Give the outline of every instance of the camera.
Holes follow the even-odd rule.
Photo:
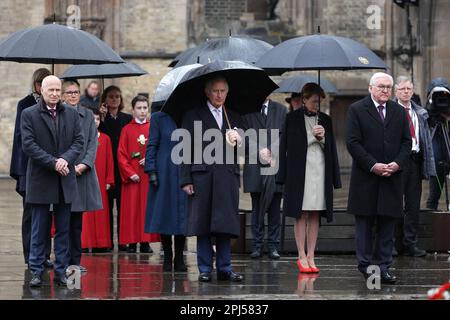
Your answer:
[[[450,90],[444,87],[436,86],[430,92],[428,96],[428,101],[426,107],[431,116],[441,114],[445,114],[450,115]]]

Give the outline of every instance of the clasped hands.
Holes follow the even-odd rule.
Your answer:
[[[62,176],[66,176],[68,175],[70,171],[68,167],[68,162],[64,159],[62,158],[58,158],[56,161],[55,166],[55,170]]]
[[[392,162],[388,164],[381,163],[377,163],[373,166],[372,171],[374,173],[379,176],[384,177],[388,177],[400,169],[399,165],[396,162]]]

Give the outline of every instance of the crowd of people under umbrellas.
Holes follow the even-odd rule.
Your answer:
[[[331,117],[320,111],[320,102],[326,95],[321,86],[313,81],[304,84],[288,98],[290,109],[268,98],[277,87],[264,70],[240,62],[216,60],[205,66],[197,65],[172,84],[172,91],[161,104],[152,104],[146,97],[138,95],[131,100],[132,114],[123,112],[126,103],[118,86],[109,86],[100,93],[98,82],[90,82],[83,95],[76,79],[61,80],[44,68],[36,70],[32,78],[32,93],[18,102],[10,175],[17,180],[16,190],[24,199],[22,232],[24,257],[32,276],[30,287],[41,287],[44,268],[53,266],[57,285],[67,285],[66,268],[72,264],[84,272],[88,271],[80,264],[83,251],[108,252],[113,251],[115,234],[119,251],[151,253],[150,242],[161,242],[164,255],[163,272],[187,272],[183,253],[186,237],[195,236],[197,240],[197,264],[200,282],[211,282],[215,265],[217,280],[241,282],[245,277],[233,269],[231,263],[231,239],[239,236],[239,199],[240,177],[239,154],[244,155],[243,190],[251,194],[252,210],[253,259],[261,258],[264,252],[264,218],[267,213],[267,251],[270,259],[279,259],[280,209],[283,198],[283,214],[295,219],[294,231],[298,252],[297,265],[300,273],[315,274],[320,272],[314,258],[320,220],[333,221],[333,190],[342,186]],[[395,254],[394,231],[397,221],[403,216],[403,251],[410,256],[425,256],[426,252],[417,247],[417,233],[422,179],[434,179],[437,175],[427,111],[412,100],[414,89],[412,80],[402,76],[395,81],[388,73],[378,72],[372,75],[368,84],[368,96],[350,105],[346,121],[346,144],[353,161],[347,211],[355,216],[356,255],[359,271],[368,279],[368,266],[378,265],[382,283],[395,283],[396,278],[389,270]],[[54,262],[50,259],[52,221],[54,225]],[[113,228],[113,208],[117,211],[117,230]],[[371,227],[378,225],[375,247]],[[257,135],[247,133],[256,129]],[[173,138],[183,136],[182,142]]]

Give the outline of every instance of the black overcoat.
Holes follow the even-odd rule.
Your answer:
[[[280,165],[279,172],[277,176],[277,183],[284,183],[283,206],[283,211],[286,216],[297,218],[301,217],[302,211],[303,197],[305,185],[305,179],[306,159],[308,142],[303,109],[299,109],[288,113],[286,119],[285,128],[281,139],[280,148]],[[326,210],[321,212],[321,216],[326,218],[327,222],[331,222],[333,218],[333,188],[341,188],[340,172],[335,141],[331,119],[328,115],[321,112],[319,114],[319,124],[323,126],[325,130],[325,144],[324,148],[325,162],[325,190]]]
[[[56,108],[57,112],[56,126],[42,98],[39,103],[22,111],[21,122],[22,148],[25,153],[29,158],[27,169],[26,182],[26,197],[25,202],[33,204],[56,204],[60,203],[60,189],[63,193],[65,203],[72,203],[75,199],[77,195],[77,190],[76,177],[74,165],[77,158],[83,150],[84,139],[82,134],[78,112],[75,108],[65,106],[59,103]],[[69,164],[70,173],[66,176],[62,176],[55,170],[55,166],[57,158],[64,158]]]
[[[387,101],[386,106],[386,115],[383,123],[370,95],[350,105],[347,113],[346,136],[347,148],[353,159],[348,201],[348,213],[356,215],[367,216],[380,215],[394,217],[401,217],[403,212],[402,199],[403,192],[402,188],[401,169],[411,152],[411,139],[407,117],[402,106],[393,101]],[[369,171],[377,162],[384,163],[396,162],[400,166],[400,170],[389,177],[381,177]]]
[[[220,234],[226,234],[236,238],[240,233],[239,208],[239,198],[240,170],[236,158],[236,147],[230,147],[224,140],[225,131],[228,126],[223,112],[223,124],[221,132],[223,143],[223,158],[227,152],[232,152],[234,162],[228,165],[222,157],[222,163],[207,164],[204,158],[191,164],[181,164],[180,186],[193,184],[195,194],[188,197],[187,236],[208,236]],[[204,135],[207,129],[220,129],[205,102],[204,105],[189,111],[184,115],[182,127],[188,131],[191,137],[191,159],[193,159],[195,145],[203,153],[211,141],[202,141],[201,137],[194,135],[194,121],[198,121],[202,126],[201,134]],[[240,115],[228,109],[227,111],[231,127],[243,128],[242,120]],[[232,150],[225,151],[228,147]]]
[[[275,143],[274,147],[279,149],[279,140],[283,130],[287,112],[287,108],[279,103],[270,100],[268,107],[267,118],[265,119],[261,112],[253,113],[243,116],[244,122],[246,129],[255,129],[257,133],[257,141],[251,138],[246,139],[246,159],[243,171],[243,184],[244,192],[257,193],[262,192],[262,187],[261,164],[259,161],[259,151],[263,148],[267,148],[272,151],[274,156],[280,152],[278,151],[272,150],[271,141],[272,139]],[[266,143],[260,143],[258,148],[259,135],[258,133],[260,129],[265,129],[268,131]],[[271,129],[278,129],[279,133],[277,137],[271,137]],[[258,163],[254,164],[249,164],[249,158],[258,159]],[[277,184],[275,192],[282,192],[282,186]],[[255,150],[257,154],[253,154]],[[252,144],[257,144],[253,146]]]

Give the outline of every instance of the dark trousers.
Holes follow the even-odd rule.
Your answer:
[[[25,203],[25,196],[23,199],[23,205],[22,228],[22,238],[23,252],[25,264],[28,264],[30,251],[31,241],[32,217],[32,208],[31,204]],[[52,219],[49,219],[48,229],[47,234],[45,245],[45,255],[46,259],[50,259],[51,249],[51,229]]]
[[[80,265],[81,258],[82,252],[81,240],[82,226],[82,220],[83,212],[72,212],[70,216],[70,242],[69,261],[69,265]]]
[[[279,249],[278,248],[280,240],[280,207],[282,195],[281,193],[275,193],[269,206],[267,210],[268,234],[268,246],[269,250]],[[260,211],[260,205],[261,193],[251,193],[252,205],[252,224],[251,228],[253,237],[253,244],[255,250],[261,250],[263,246],[264,242],[264,236],[265,232],[264,225],[264,219],[265,213],[261,218]]]
[[[444,186],[446,173],[447,173],[444,167],[441,165],[436,164],[436,169],[437,177],[433,176],[430,177],[429,182],[429,195],[427,201],[427,208],[431,209],[436,210],[438,209],[438,205],[442,190],[445,192]]]
[[[378,265],[381,271],[387,271],[390,267],[392,263],[392,257],[393,241],[396,219],[391,217],[377,215],[379,216],[355,216],[355,229],[356,251],[356,255],[358,263],[358,268],[361,272],[366,273],[366,270],[369,265]],[[373,229],[376,223],[376,236],[375,249],[373,246]]]
[[[421,160],[419,155],[412,154],[409,160],[405,164],[402,171],[403,188],[404,196],[404,202],[405,206],[404,208],[403,229],[402,227],[403,235],[403,245],[407,248],[414,247],[417,242],[417,236],[420,214],[420,203],[422,190],[421,167]]]
[[[31,250],[30,249],[29,261],[30,271],[34,274],[42,274],[44,270],[45,252],[45,245],[48,234],[48,230],[49,220],[51,224],[50,204],[41,205],[33,204],[32,209]],[[55,255],[54,270],[59,275],[63,275],[68,264],[69,236],[71,205],[69,204],[55,204],[54,209],[55,213],[54,218],[55,224],[54,251]]]
[[[198,268],[200,273],[208,273],[212,272],[213,268],[213,251],[211,237],[209,236],[197,236],[197,258]],[[229,272],[232,270],[231,265],[231,243],[230,236],[226,235],[219,235],[215,237],[216,253],[216,268],[218,272]]]
[[[116,200],[117,218],[116,230],[117,232],[117,239],[119,239],[120,229],[120,217],[121,195],[121,186],[122,185],[118,184],[114,186],[108,191],[109,208],[110,222],[110,229],[111,243],[113,248],[114,246],[114,216],[113,212],[114,206],[114,199]]]

